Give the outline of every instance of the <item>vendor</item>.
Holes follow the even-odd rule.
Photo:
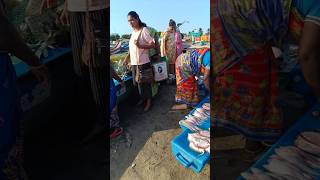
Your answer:
[[[31,71],[40,82],[48,88],[48,72],[46,66],[42,65],[37,57],[27,45],[23,41],[14,25],[8,21],[5,10],[5,5],[3,0],[0,0],[0,75],[0,179],[27,179],[23,166],[23,136],[21,126],[21,114],[20,99],[18,93],[18,88],[16,82],[16,72],[9,56],[9,52],[19,58],[31,67]]]
[[[134,85],[138,85],[139,92],[141,99],[138,104],[138,105],[142,104],[146,102],[143,112],[149,111],[151,107],[152,91],[151,85],[154,81],[154,77],[152,68],[149,56],[149,49],[155,48],[155,43],[154,39],[150,35],[150,33],[145,23],[141,21],[137,13],[133,11],[128,13],[128,21],[133,30],[129,43],[129,52],[125,59],[125,64],[129,63],[129,59],[132,68],[133,80]]]
[[[172,109],[175,110],[187,109],[188,107],[192,107],[196,105],[199,101],[199,96],[198,83],[196,77],[199,77],[202,73],[204,76],[204,82],[205,86],[209,91],[209,86],[210,64],[210,53],[209,48],[205,48],[200,50],[191,50],[179,56],[176,61],[176,86],[177,84],[176,93],[176,103],[180,103],[173,106]]]

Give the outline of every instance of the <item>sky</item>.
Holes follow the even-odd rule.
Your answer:
[[[207,32],[207,30],[210,26],[210,0],[110,0],[110,9],[111,7],[110,16],[110,23],[111,27],[110,32],[120,34],[131,34],[132,29],[129,25],[127,20],[127,16],[128,12],[132,11],[136,11],[143,22],[159,31],[164,31],[167,27],[170,19],[176,20],[176,23],[180,23],[184,21],[189,21],[189,23],[184,23],[180,28],[181,33],[187,33],[195,29],[203,28],[203,32]]]

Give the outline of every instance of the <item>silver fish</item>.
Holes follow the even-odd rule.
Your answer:
[[[299,135],[301,136],[308,141],[313,144],[318,146],[319,148],[320,146],[320,132],[314,131],[305,131],[307,132],[303,132]]]
[[[316,156],[320,157],[320,146],[318,146],[310,142],[301,136],[299,135],[297,139],[296,139],[294,143],[295,143],[296,146],[302,150],[312,154]]]
[[[307,174],[313,177],[316,177],[320,175],[320,174],[316,172],[316,171],[311,168],[310,168],[309,164],[302,159],[298,154],[281,150],[275,149],[277,155],[274,156],[279,156],[280,158],[285,160],[286,161],[290,163],[294,166],[298,168]]]
[[[292,179],[307,180],[311,180],[312,178],[312,177],[304,173],[300,170],[289,163],[280,158],[272,155],[268,161],[269,162],[268,164],[263,166],[264,168],[272,173],[281,175],[282,176],[286,175],[287,176],[292,177]]]

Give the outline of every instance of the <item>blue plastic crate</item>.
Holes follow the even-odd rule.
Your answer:
[[[190,168],[197,173],[200,173],[203,168],[208,161],[209,163],[210,158],[210,154],[206,152],[202,154],[195,151],[189,148],[189,142],[187,138],[189,132],[190,133],[192,132],[191,131],[187,129],[180,134],[171,141],[172,148],[172,152],[176,160],[186,168]]]
[[[203,107],[201,106],[205,103],[209,103],[210,101],[210,99],[208,95],[207,97],[202,100],[189,114],[190,115],[194,113],[192,112],[194,112],[196,108]],[[202,123],[199,127],[200,128],[204,130],[208,130],[210,127],[210,117]],[[179,126],[183,129],[181,130],[184,130],[188,129],[188,128],[182,125]]]

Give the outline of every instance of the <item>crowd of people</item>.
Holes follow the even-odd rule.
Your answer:
[[[201,75],[204,75],[204,83],[206,88],[209,89],[210,61],[210,52],[208,48],[197,50],[189,50],[183,53],[183,47],[181,35],[174,20],[170,19],[167,30],[163,34],[159,43],[159,38],[155,29],[142,22],[139,16],[136,12],[132,11],[128,13],[128,24],[133,28],[129,43],[129,50],[128,54],[124,60],[125,64],[129,64],[131,68],[133,79],[133,84],[139,88],[140,100],[137,105],[145,104],[143,111],[146,112],[150,110],[152,102],[152,86],[154,83],[154,74],[152,66],[152,63],[160,59],[160,56],[167,58],[169,66],[169,76],[174,77],[176,76],[176,83],[177,87],[175,100],[178,104],[171,108],[174,110],[185,109],[195,106],[199,101],[199,94],[197,78]],[[119,120],[116,114],[116,118],[111,117],[111,123],[115,119]],[[112,96],[116,96],[114,92]],[[115,127],[112,124],[111,127]]]

